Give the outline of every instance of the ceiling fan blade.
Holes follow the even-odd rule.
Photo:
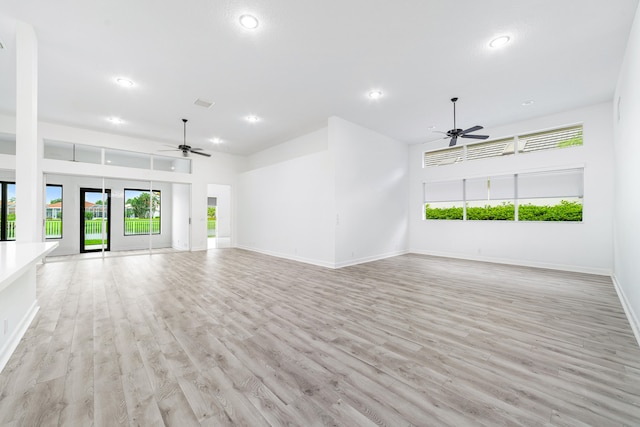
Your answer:
[[[451,139],[450,144],[449,142],[449,147],[455,146],[457,141],[457,135],[454,135]]]
[[[190,151],[201,151],[204,149],[200,148],[190,148]]]
[[[483,140],[489,138],[489,136],[487,135],[461,135],[462,138],[466,138],[477,139]]]
[[[166,150],[156,150],[159,152],[177,151],[182,151],[178,149],[168,149]]]
[[[475,132],[475,131],[483,129],[483,126],[477,125],[462,131],[461,134],[462,135],[467,134],[465,133]]]
[[[208,157],[211,157],[211,155],[203,152],[195,151],[193,149],[189,151],[191,151],[191,153],[200,155]]]

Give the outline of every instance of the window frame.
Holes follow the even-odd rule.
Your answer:
[[[124,204],[123,209],[123,236],[127,237],[138,236],[145,236],[162,235],[161,219],[162,221],[162,201],[161,190],[154,190],[134,188],[124,188],[123,193]],[[144,193],[150,193],[150,202],[152,201],[154,193],[157,193],[159,201],[158,208],[158,232],[153,232],[153,218],[151,215],[151,206],[148,207],[150,213],[149,222],[151,223],[149,227],[150,229],[148,233],[131,233],[127,234],[127,229],[126,225],[127,217],[127,191],[134,191]]]
[[[435,184],[444,187],[448,184],[453,188],[455,183],[462,182],[462,196],[463,214],[462,221],[486,221],[519,222],[535,223],[539,222],[584,223],[584,188],[585,166],[567,166],[556,169],[546,169],[538,171],[530,171],[519,173],[504,173],[495,175],[479,176],[427,182],[423,182],[423,191],[422,214],[423,220],[448,221],[459,221],[461,218],[427,218],[427,205],[433,203],[435,199],[428,197],[427,186]],[[487,180],[488,201],[498,201],[506,203],[503,198],[493,199],[490,192],[490,180],[498,180],[508,177],[512,177],[514,188],[513,197],[510,202],[514,208],[514,219],[469,219],[467,209],[469,208],[468,204],[477,200],[468,200],[467,193],[467,182]],[[519,177],[523,176],[540,174],[542,176],[546,174],[550,175],[555,174],[569,173],[574,173],[580,171],[582,181],[580,185],[580,190],[578,195],[570,195],[562,196],[554,195],[550,192],[549,196],[528,197],[524,198],[519,194],[520,190]],[[535,198],[542,200],[547,199],[559,199],[559,203],[551,205],[533,205],[537,206],[551,208],[554,206],[560,205],[565,201],[569,203],[577,203],[571,200],[577,198],[580,202],[581,207],[580,214],[580,220],[560,220],[546,219],[542,220],[530,219],[520,219],[519,211],[519,207],[529,204],[526,201]],[[440,196],[441,200],[454,200],[454,197],[449,198]],[[456,197],[454,202],[459,203]]]

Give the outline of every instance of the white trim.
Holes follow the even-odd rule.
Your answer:
[[[410,253],[406,249],[401,251],[396,251],[383,254],[366,257],[342,262],[336,263],[334,268],[338,269],[339,268],[361,264],[375,261],[388,258],[404,255]]]
[[[36,300],[20,322],[19,326],[14,331],[7,341],[2,349],[0,349],[0,373],[4,368],[17,347],[36,315],[40,307],[37,304],[37,300]]]
[[[510,265],[528,267],[548,269],[599,275],[607,276],[611,276],[611,270],[604,268],[593,268],[581,266],[541,262],[530,262],[510,259],[468,255],[463,254],[434,251],[410,250],[409,253],[411,253],[440,257],[460,259]]]
[[[611,276],[614,287],[617,293],[625,313],[635,337],[638,344],[640,347],[640,323],[627,298],[622,288],[614,273]]]
[[[335,264],[330,262],[302,257],[294,256],[287,254],[271,251],[259,249],[254,248],[240,245],[241,246],[235,246],[236,248],[253,252],[260,253],[266,255],[295,261],[318,266],[332,269],[335,268]]]
[[[235,248],[263,254],[276,257],[304,263],[326,268],[334,269],[338,269],[349,266],[370,262],[382,259],[389,258],[410,253],[407,251],[397,251],[389,253],[356,259],[338,263],[335,263],[319,260],[301,257],[270,251],[253,248],[245,246],[235,246]]]

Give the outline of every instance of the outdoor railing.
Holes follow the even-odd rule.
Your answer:
[[[150,227],[150,223],[149,219],[126,218],[125,221],[125,235],[140,235],[149,234]],[[152,234],[160,234],[160,218],[155,218],[151,221],[152,227]]]
[[[7,221],[7,240],[15,240],[15,220],[10,220],[12,221]]]
[[[129,218],[125,220],[125,235],[149,234],[150,222],[148,219],[143,219]],[[46,238],[62,238],[62,220],[45,220],[45,233]],[[86,220],[84,227],[84,236],[102,236],[102,220]],[[11,220],[6,222],[7,228],[7,240],[14,240],[15,236],[16,220]],[[208,219],[208,236],[211,237],[215,236],[216,226],[216,220]],[[160,218],[155,218],[151,221],[152,225],[152,234],[160,234]]]
[[[45,238],[62,238],[62,221],[58,220],[46,220],[45,225]]]
[[[62,221],[58,220],[50,221],[52,220],[46,220],[45,225],[45,238],[62,238]],[[16,220],[8,220],[7,223],[7,240],[15,240],[15,236]]]

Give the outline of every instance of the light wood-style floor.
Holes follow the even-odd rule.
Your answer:
[[[0,377],[0,426],[234,425],[445,426],[485,425],[570,426],[640,426],[640,352],[610,279],[605,277],[414,255],[407,255],[338,270],[330,270],[235,249],[193,253],[181,253],[49,263],[38,269],[39,313]]]

